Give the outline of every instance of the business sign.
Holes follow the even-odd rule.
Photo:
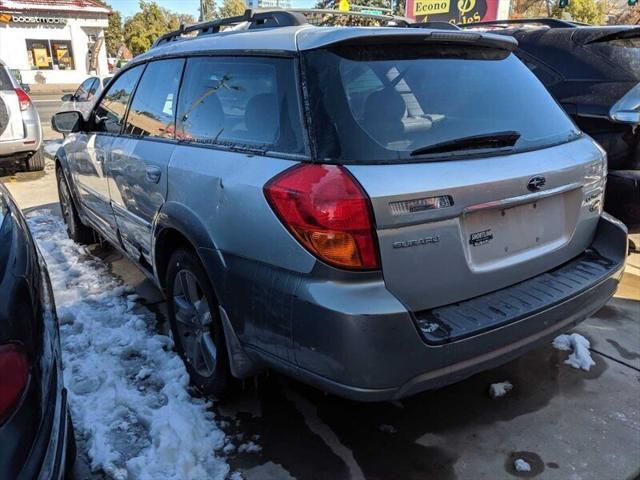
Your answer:
[[[406,7],[406,11],[409,16],[419,22],[441,21],[458,24],[499,19],[500,14],[505,12],[508,17],[508,13],[510,0],[407,0]]]
[[[28,24],[33,25],[45,24],[46,25],[61,25],[63,26],[67,24],[67,18],[62,17],[35,15],[12,14],[6,13],[0,13],[0,23]]]

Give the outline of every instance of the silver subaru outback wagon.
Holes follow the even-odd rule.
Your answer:
[[[56,156],[60,201],[70,237],[79,242],[92,242],[98,233],[140,266],[167,295],[172,335],[194,383],[207,394],[222,395],[233,378],[247,378],[266,366],[343,397],[366,401],[397,399],[457,381],[510,360],[568,330],[605,304],[617,289],[628,247],[625,227],[601,209],[607,169],[603,150],[575,127],[534,76],[514,55],[515,40],[485,33],[394,27],[312,27],[298,12],[248,12],[242,17],[192,26],[160,38],[151,50],[135,59],[112,80],[87,119],[75,111],[56,114],[52,125],[68,135]],[[219,31],[222,23],[237,23],[232,31]]]

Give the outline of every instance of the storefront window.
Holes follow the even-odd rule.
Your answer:
[[[72,53],[71,44],[69,41],[51,41],[51,49],[53,53],[53,58],[54,64],[58,63],[57,64],[60,70],[73,70],[74,68],[73,57]]]
[[[31,40],[26,40],[28,60],[31,68],[36,69],[49,70],[53,69],[68,70],[74,70],[74,65],[71,42],[67,41]]]
[[[28,54],[30,67],[33,69],[52,69],[52,62],[50,49],[48,41],[36,40],[26,40]]]

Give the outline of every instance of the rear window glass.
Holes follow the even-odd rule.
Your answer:
[[[404,45],[377,47],[342,47],[312,51],[304,54],[313,132],[321,158],[332,159],[345,163],[369,163],[424,159],[428,155],[415,155],[415,150],[468,137],[488,135],[493,133],[516,132],[520,136],[507,151],[520,151],[565,142],[580,135],[575,126],[535,77],[514,55],[498,50],[451,46]],[[438,158],[461,155],[459,151],[438,154]],[[465,156],[475,152],[465,151]]]
[[[5,68],[0,66],[0,90],[13,90],[13,85],[9,76],[9,75],[5,69]]]
[[[286,153],[304,154],[304,146],[293,59],[247,57],[241,58],[209,57],[205,58],[192,58],[188,60],[179,98],[176,138],[182,141],[204,144],[255,148]]]

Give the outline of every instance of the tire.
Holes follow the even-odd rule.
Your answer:
[[[172,333],[177,351],[184,361],[192,382],[203,394],[221,398],[229,392],[230,378],[229,363],[222,323],[219,314],[217,301],[207,275],[198,258],[191,250],[179,249],[171,256],[167,270],[166,284],[168,312]]]
[[[72,197],[70,189],[62,171],[57,168],[56,173],[58,188],[58,195],[63,219],[67,228],[67,234],[73,241],[79,244],[88,245],[96,242],[96,238],[94,230],[90,227],[84,225],[80,219]]]
[[[0,98],[0,135],[2,135],[6,129],[9,123],[9,113],[7,108],[2,98]]]
[[[44,153],[42,148],[38,149],[33,155],[26,160],[26,169],[30,172],[43,171],[45,167],[45,158]]]
[[[67,447],[66,449],[64,469],[66,479],[73,479],[73,469],[76,461],[77,451],[77,447],[74,428],[70,416],[68,416],[67,421],[67,436],[68,434],[67,443]]]

